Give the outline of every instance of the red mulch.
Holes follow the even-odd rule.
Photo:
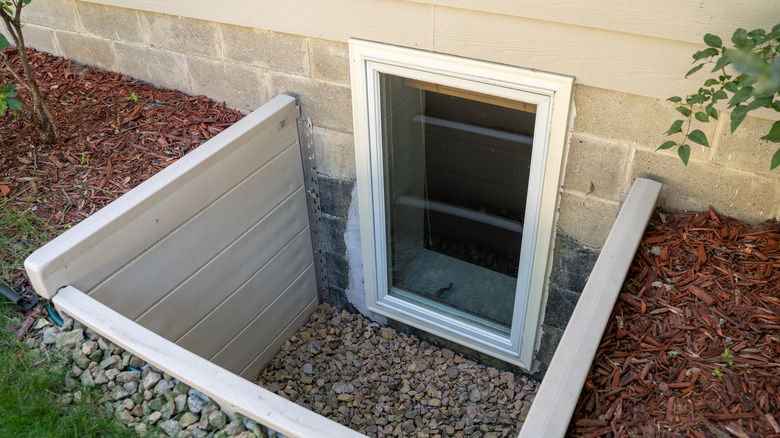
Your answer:
[[[780,437],[780,280],[780,224],[773,220],[754,229],[734,219],[720,216],[711,211],[703,213],[656,214],[648,228],[612,315],[584,387],[569,429],[569,436],[598,437]]]
[[[178,91],[162,89],[126,76],[77,64],[43,52],[27,50],[42,91],[63,131],[58,143],[50,145],[42,144],[37,133],[20,118],[16,119],[8,112],[0,117],[0,200],[18,209],[30,208],[54,228],[54,233],[82,220],[104,205],[134,187],[240,119],[242,114],[203,96],[190,96]],[[17,71],[22,71],[14,48],[4,51],[13,60]],[[13,282],[20,285],[24,278],[20,271]],[[3,71],[4,80],[13,84],[13,77]],[[27,98],[26,90],[19,86],[20,98]],[[138,101],[130,99],[134,92]]]

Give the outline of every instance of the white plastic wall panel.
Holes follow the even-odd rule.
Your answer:
[[[230,371],[251,378],[245,371],[261,369],[258,357],[278,349],[280,337],[287,336],[316,308],[316,292],[300,151],[295,120],[300,113],[293,98],[281,95],[31,255],[24,264],[38,293],[50,299],[60,288],[70,285],[167,339],[184,341],[208,328],[208,335],[200,339],[195,352],[208,359],[215,357]],[[274,314],[269,323],[257,322],[269,314]],[[276,274],[270,282],[270,271]]]

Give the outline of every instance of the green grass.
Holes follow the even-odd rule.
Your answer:
[[[11,286],[13,274],[22,267],[24,259],[33,251],[42,245],[52,237],[52,232],[46,222],[29,209],[19,212],[4,204],[0,208],[0,281],[7,286]]]
[[[98,389],[80,388],[83,399],[79,402],[65,404],[62,400],[63,389],[61,385],[66,372],[59,357],[55,355],[46,355],[37,348],[31,349],[15,340],[15,329],[20,326],[22,317],[14,307],[0,297],[0,438],[53,437],[137,437],[136,433],[115,421],[100,408]],[[29,209],[18,211],[3,204],[0,208],[0,282],[10,286],[18,276],[26,256],[49,240],[54,234],[46,222]]]
[[[15,340],[13,328],[19,326],[21,318],[11,306],[5,303],[0,303],[0,436],[7,437],[137,437],[134,431],[116,422],[99,407],[97,390],[80,389],[83,395],[82,401],[64,404],[61,399],[62,390],[61,382],[66,372],[58,362],[57,356],[46,356],[37,348],[31,349]]]

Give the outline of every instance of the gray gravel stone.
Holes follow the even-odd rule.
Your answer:
[[[81,349],[82,353],[86,356],[89,356],[98,351],[98,343],[92,340],[88,340],[90,341],[86,341],[81,345]]]
[[[162,415],[160,411],[155,411],[151,413],[150,413],[147,420],[149,424],[154,424],[158,422],[158,421],[162,419]]]
[[[150,372],[142,379],[142,384],[143,388],[148,389],[152,389],[162,378],[161,374],[154,372]]]
[[[185,428],[199,421],[199,416],[191,412],[185,412],[181,417],[179,420],[179,423],[182,428]]]
[[[179,394],[174,398],[174,402],[176,409],[177,412],[184,412],[188,409],[187,396],[186,394]]]
[[[140,372],[132,370],[130,371],[123,371],[116,375],[115,380],[120,383],[137,382],[140,380]]]
[[[57,328],[52,326],[43,329],[43,333],[42,342],[45,345],[50,345],[55,343],[57,338]]]
[[[160,423],[158,427],[162,430],[170,437],[176,437],[181,430],[181,427],[178,421],[174,420],[167,420]]]
[[[208,414],[208,418],[209,422],[213,427],[218,428],[223,428],[227,423],[227,416],[221,411],[218,410]]]
[[[188,392],[187,404],[190,411],[194,413],[200,413],[203,409],[206,404],[210,402],[210,400],[208,396],[192,388]]]
[[[158,394],[162,394],[167,390],[169,390],[173,389],[174,385],[172,379],[163,379],[158,382],[154,388],[154,393],[160,395]]]
[[[55,344],[56,349],[63,349],[75,345],[83,340],[83,329],[77,329],[70,331],[64,331],[59,334],[56,339]]]
[[[227,425],[224,429],[225,433],[232,437],[241,433],[246,430],[241,419],[236,418]]]
[[[531,402],[537,385],[524,376],[484,366],[461,356],[448,349],[442,349],[369,321],[362,317],[323,305],[300,330],[283,345],[280,352],[259,375],[258,383],[275,393],[370,436],[506,436],[516,436],[525,401]]]

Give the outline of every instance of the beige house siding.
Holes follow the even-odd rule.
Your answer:
[[[780,3],[772,0],[755,0],[746,8],[734,8],[729,0],[709,0],[702,2],[658,2],[628,3],[617,0],[599,1],[569,0],[564,1],[512,0],[475,1],[471,0],[341,0],[334,2],[295,0],[280,2],[245,0],[227,0],[217,3],[206,0],[137,0],[132,3],[134,9],[342,42],[357,38],[505,63],[574,76],[580,84],[660,98],[685,92],[700,82],[684,80],[680,72],[686,70],[705,33],[710,32],[729,38],[735,27],[772,27],[780,15]],[[127,7],[126,0],[85,0],[93,3]]]

